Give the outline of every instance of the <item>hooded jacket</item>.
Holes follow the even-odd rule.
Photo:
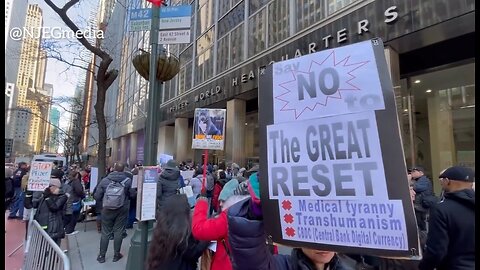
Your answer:
[[[177,190],[180,188],[178,180],[180,176],[180,171],[175,169],[165,168],[160,175],[157,184],[156,207],[157,216],[165,200],[169,197],[177,193]]]
[[[233,269],[250,270],[316,270],[312,261],[298,248],[293,249],[291,255],[272,255],[265,242],[267,238],[264,229],[263,221],[259,220],[249,219],[250,214],[249,211],[251,198],[242,200],[242,201],[232,206],[228,210],[228,235],[230,242],[230,251]],[[339,270],[352,269],[344,264],[336,254],[328,264],[328,270]]]
[[[117,182],[121,182],[125,180],[125,179],[129,179],[125,182],[125,188],[126,196],[124,206],[120,209],[127,208],[127,210],[130,204],[130,202],[129,201],[131,197],[131,190],[132,181],[130,177],[124,172],[120,172],[114,171],[100,181],[100,183],[98,184],[94,194],[94,199],[97,201],[103,201],[103,199],[106,189],[111,182],[113,181]]]
[[[208,219],[207,217],[209,208],[208,203],[205,199],[200,199],[195,206],[192,222],[192,234],[196,239],[204,241],[217,241],[216,252],[212,259],[211,270],[228,270],[232,269],[228,249],[230,249],[228,242],[228,233],[227,210],[222,211],[218,216]],[[225,203],[224,208],[226,209],[235,203],[245,198],[245,196],[230,196]]]
[[[444,199],[431,210],[430,217],[430,221],[425,254],[419,266],[421,270],[435,269],[440,270],[444,269],[455,270],[460,270],[475,269],[475,192],[471,189],[466,189],[454,192],[448,192],[444,194]]]

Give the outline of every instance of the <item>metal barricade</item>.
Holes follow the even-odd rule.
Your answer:
[[[36,220],[30,220],[29,234],[26,246],[26,251],[24,263],[22,270],[70,270],[70,261],[68,257],[51,237],[44,231]]]

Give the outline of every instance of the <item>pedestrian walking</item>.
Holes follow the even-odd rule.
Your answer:
[[[22,178],[28,173],[28,168],[27,170],[28,165],[24,162],[18,163],[18,167],[14,173],[12,177],[13,181],[14,192],[14,196],[12,202],[9,215],[8,214],[8,219],[23,219],[24,205],[24,196],[23,191],[21,187]]]
[[[180,171],[177,162],[174,160],[169,160],[164,166],[162,171],[157,182],[157,187],[156,210],[156,214],[157,220],[159,216],[159,212],[162,207],[163,203],[167,198],[176,194],[180,187],[179,185]]]
[[[121,163],[116,163],[114,167],[114,171],[110,173],[107,177],[103,178],[98,185],[94,196],[95,200],[102,201],[102,212],[100,250],[97,259],[98,263],[104,263],[106,259],[105,258],[109,243],[109,239],[113,236],[114,244],[114,251],[113,262],[120,260],[123,256],[120,252],[123,239],[123,235],[126,226],[130,201],[132,179],[125,172],[125,165]]]
[[[79,173],[75,171],[71,171],[68,175],[68,178],[64,185],[64,192],[70,195],[68,199],[67,204],[65,215],[65,233],[69,235],[74,233],[75,229],[82,207],[82,201],[85,197],[85,192],[79,176]]]

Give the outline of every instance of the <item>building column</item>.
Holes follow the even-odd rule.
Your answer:
[[[120,163],[125,163],[126,159],[126,154],[127,140],[126,136],[122,136],[120,140],[120,159],[116,161],[122,162]]]
[[[129,158],[130,166],[132,166],[137,163],[137,134],[138,133],[134,132],[130,134],[130,153]]]
[[[175,146],[174,136],[175,131],[175,127],[171,126],[161,126],[159,129],[158,137],[157,158],[159,154],[166,154],[174,156]]]
[[[116,139],[112,139],[111,142],[111,158],[110,165],[112,165],[119,160],[120,156],[119,155],[118,150],[120,146],[120,139],[118,138]]]
[[[175,147],[174,158],[177,162],[181,162],[187,159],[189,155],[191,146],[192,134],[188,132],[188,118],[175,118],[174,137],[174,143]]]
[[[246,104],[245,100],[238,99],[235,99],[227,101],[226,133],[225,144],[225,153],[226,161],[229,162],[229,161],[234,162],[240,165],[241,167],[246,165],[245,148],[245,131],[246,109]]]

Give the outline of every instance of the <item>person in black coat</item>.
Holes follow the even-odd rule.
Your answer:
[[[322,270],[326,269],[333,270],[340,270],[353,269],[355,268],[347,266],[335,252],[316,250],[305,248],[294,248],[290,255],[272,255],[265,242],[266,237],[262,218],[255,209],[254,203],[250,197],[232,206],[228,210],[228,219],[230,251],[233,269],[244,270],[295,270],[299,269],[304,270]]]
[[[60,246],[61,239],[65,238],[65,233],[64,229],[63,220],[64,207],[68,199],[61,189],[61,181],[56,178],[51,178],[49,187],[43,192],[43,196],[39,203],[37,211],[35,214],[34,218],[53,240]]]
[[[160,209],[161,209],[165,200],[169,197],[173,195],[177,194],[177,192],[180,187],[179,185],[180,171],[178,168],[177,162],[174,160],[170,160],[165,164],[157,182],[157,186],[156,209],[156,216],[158,219]]]
[[[432,208],[431,212],[426,247],[426,251],[419,266],[419,270],[441,269],[459,270],[475,269],[475,193],[472,188],[474,180],[474,174],[472,170],[465,167],[455,166],[447,169],[441,173],[439,177],[442,187],[445,191],[443,200]]]
[[[187,198],[184,194],[175,194],[166,199],[164,202],[162,213],[157,220],[157,222],[149,248],[148,255],[148,259],[146,265],[146,270],[164,270],[168,269],[183,270],[197,270],[197,263],[199,258],[206,249],[210,243],[196,240],[192,235],[191,229],[192,227],[190,208]]]

